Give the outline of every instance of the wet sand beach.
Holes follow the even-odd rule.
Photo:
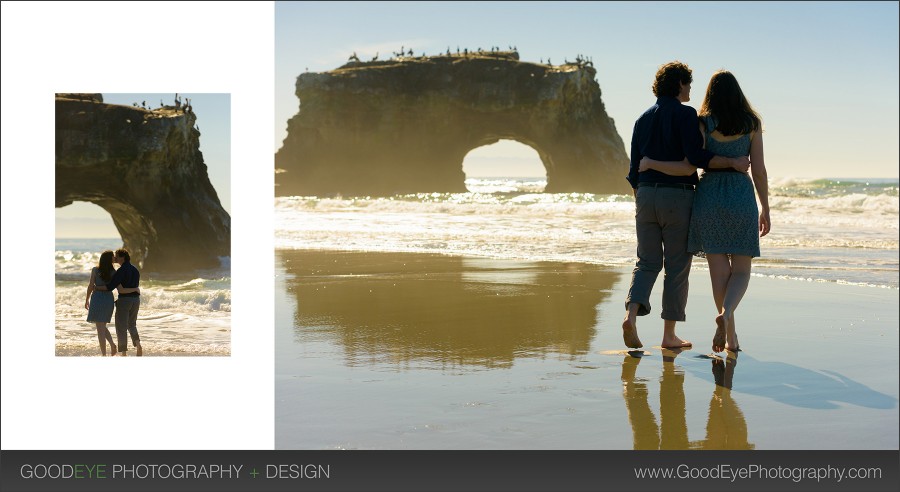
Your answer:
[[[651,298],[655,310],[637,322],[643,351],[626,351],[620,328],[631,270],[578,263],[537,262],[456,257],[427,254],[278,250],[275,257],[275,449],[898,449],[898,291],[894,289],[754,277],[735,317],[742,349],[736,356],[710,354],[715,312],[707,271],[694,265],[686,323],[679,323],[678,335],[694,343],[694,348],[677,353],[661,349],[662,321],[658,316],[661,276]]]

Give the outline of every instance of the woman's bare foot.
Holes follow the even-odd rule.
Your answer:
[[[110,356],[116,356],[117,354],[117,349],[115,344],[111,344],[111,347]]]
[[[672,337],[664,337],[661,344],[661,347],[667,349],[680,349],[692,347],[692,343],[690,341],[682,340],[677,336],[673,335]]]
[[[724,350],[726,342],[727,321],[723,314],[719,314],[715,319],[717,327],[712,343],[712,348],[713,352],[720,352]]]
[[[638,337],[636,327],[633,322],[627,316],[623,321],[622,325],[623,333],[623,339],[626,346],[630,348],[642,348],[642,343]]]
[[[737,335],[735,330],[731,329],[726,334],[726,341],[724,347],[726,351],[736,352],[740,350]]]
[[[641,356],[636,357],[627,354],[622,365],[621,381],[624,383],[629,383],[633,382],[635,378],[636,370],[641,359]]]
[[[723,386],[728,389],[732,389],[734,373],[737,362],[738,356],[737,352],[726,349],[726,365],[725,369]]]

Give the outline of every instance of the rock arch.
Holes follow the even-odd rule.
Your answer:
[[[330,72],[300,74],[295,91],[301,103],[299,112],[288,123],[288,135],[276,156],[276,195],[385,195],[410,192],[465,192],[462,160],[472,149],[508,138],[536,149],[547,171],[547,192],[629,193],[626,177],[629,159],[611,118],[606,114],[594,68],[583,63],[554,66],[519,61],[517,51],[479,55],[460,55],[408,58],[378,62],[352,62]]]
[[[221,257],[230,256],[230,216],[222,207],[215,190],[210,182],[199,146],[199,131],[194,129],[195,113],[163,108],[152,110],[103,103],[101,94],[56,94],[56,208],[78,201],[94,203],[109,213],[134,262],[149,271],[181,271],[219,267]]]

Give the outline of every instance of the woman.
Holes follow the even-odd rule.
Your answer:
[[[115,356],[117,352],[116,345],[107,327],[113,313],[115,303],[112,291],[97,291],[94,286],[104,285],[111,280],[112,276],[115,271],[113,265],[113,252],[108,250],[102,253],[98,262],[98,266],[92,268],[86,295],[85,306],[88,311],[87,322],[95,322],[102,356],[106,356],[106,341],[109,341],[111,349],[110,355]],[[127,293],[139,291],[137,288],[133,289],[120,288],[119,293]]]
[[[732,169],[706,169],[701,176],[694,200],[687,250],[707,259],[712,283],[714,299],[718,312],[715,321],[717,326],[712,345],[713,351],[718,352],[724,350],[737,351],[740,347],[736,331],[734,313],[749,285],[752,258],[760,256],[759,237],[767,235],[771,227],[768,197],[767,174],[764,161],[761,119],[745,97],[734,75],[723,69],[712,76],[699,112],[700,130],[703,135],[705,148],[719,155],[730,157],[749,155],[751,163],[750,176]],[[697,169],[686,162],[661,162],[646,158],[642,161],[640,170],[654,169],[671,174],[691,174]],[[762,209],[757,207],[754,185]]]

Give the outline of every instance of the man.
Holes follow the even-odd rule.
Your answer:
[[[118,351],[123,356],[127,356],[127,333],[130,333],[137,356],[142,356],[142,349],[136,324],[138,312],[140,305],[140,296],[139,292],[124,294],[120,293],[116,301],[115,318],[115,323],[118,342]],[[120,265],[110,281],[104,286],[97,286],[97,290],[114,290],[120,285],[124,287],[135,288],[139,287],[140,275],[138,269],[131,264],[129,252],[123,248],[115,251],[114,256],[114,262]]]
[[[627,178],[632,186],[636,204],[637,261],[626,302],[626,314],[622,324],[624,343],[631,348],[639,348],[643,346],[637,334],[636,317],[649,314],[651,310],[649,299],[652,288],[660,271],[665,269],[661,316],[664,321],[664,333],[661,345],[665,348],[682,348],[691,346],[690,342],[680,339],[675,333],[676,321],[684,321],[688,290],[688,279],[692,257],[686,250],[694,191],[699,181],[696,171],[688,176],[672,175],[654,170],[639,172],[640,162],[644,156],[661,161],[680,161],[686,159],[694,166],[703,169],[732,167],[745,173],[749,168],[749,157],[730,158],[716,155],[703,149],[703,141],[696,110],[681,103],[689,102],[693,71],[686,65],[676,60],[661,66],[656,74],[653,89],[658,101],[636,120],[632,136],[630,172]]]

